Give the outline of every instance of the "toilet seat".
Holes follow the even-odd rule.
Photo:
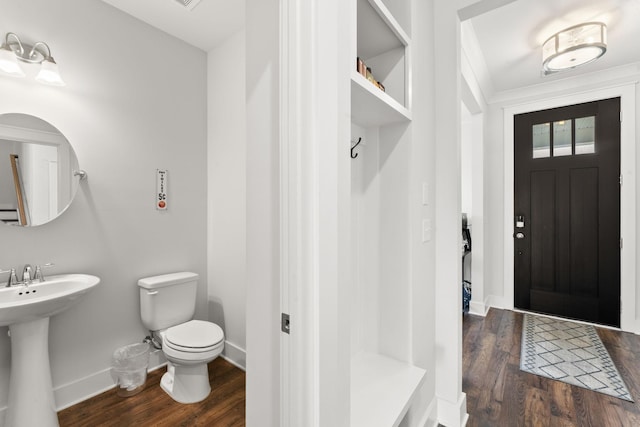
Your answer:
[[[191,320],[191,321],[169,328],[162,335],[165,353],[171,353],[177,355],[182,353],[184,358],[184,354],[200,354],[206,356],[202,353],[220,352],[224,344],[224,334],[221,328],[216,324],[209,322],[197,320]],[[193,359],[189,356],[188,359]]]

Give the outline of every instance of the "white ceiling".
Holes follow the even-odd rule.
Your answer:
[[[244,28],[245,14],[245,0],[202,0],[191,12],[176,0],[102,0],[105,2],[161,30],[205,51],[210,51],[231,35]]]
[[[640,63],[640,49],[637,44],[640,39],[640,0],[517,0],[499,8],[473,18],[470,21],[476,36],[493,88],[497,92],[514,89],[633,63]],[[576,24],[590,21],[604,22],[608,27],[608,48],[606,54],[597,61],[572,70],[543,77],[541,73],[542,54],[541,49],[542,43],[556,32]]]
[[[494,10],[469,19],[477,40],[476,45],[481,52],[473,52],[473,56],[481,55],[486,65],[484,72],[494,93],[538,84],[591,72],[640,62],[640,0],[500,0],[493,3],[508,3]],[[244,27],[245,13],[245,0],[202,0],[191,12],[175,0],[102,0],[109,4],[204,51],[210,51],[231,35]],[[588,21],[601,21],[608,25],[608,49],[606,54],[597,61],[576,69],[544,77],[541,73],[541,44],[555,32],[576,24]]]

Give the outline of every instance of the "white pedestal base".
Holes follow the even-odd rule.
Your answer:
[[[175,365],[171,362],[168,362],[167,371],[163,376],[161,380],[161,388],[176,401],[180,403],[194,403],[199,402],[207,398],[211,391],[209,380],[207,365],[206,363],[185,366],[179,365]]]
[[[49,361],[48,342],[49,317],[33,321],[11,325],[9,327],[11,338],[11,367],[7,414],[5,421],[5,427],[22,427],[26,426],[55,427],[59,426],[53,391]]]

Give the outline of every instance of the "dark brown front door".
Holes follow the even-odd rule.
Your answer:
[[[620,98],[599,101],[518,115],[514,119],[515,138],[514,193],[514,277],[515,281],[514,304],[517,308],[620,327]]]

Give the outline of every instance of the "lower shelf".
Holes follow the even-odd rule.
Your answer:
[[[405,107],[386,93],[382,91],[360,74],[353,70],[351,77],[351,118],[353,122],[363,127],[376,127],[392,123],[407,122],[411,121],[411,112]]]
[[[397,360],[377,354],[367,353],[359,353],[352,357],[351,364],[351,427],[394,427],[399,424],[410,406],[414,393],[422,383],[426,374],[425,370]]]

